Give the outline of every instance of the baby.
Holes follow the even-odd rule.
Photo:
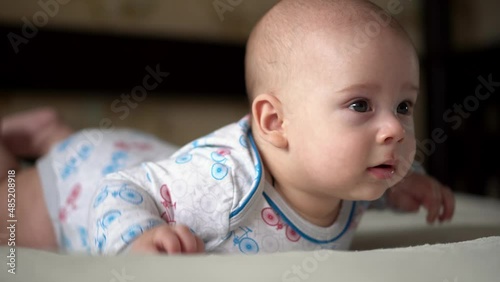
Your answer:
[[[451,190],[430,177],[410,170],[416,148],[413,119],[413,108],[417,99],[419,84],[418,57],[408,37],[399,25],[374,4],[359,0],[284,0],[277,3],[258,23],[250,35],[245,59],[247,90],[251,106],[251,114],[206,136],[189,143],[175,152],[172,146],[143,133],[129,130],[87,130],[76,133],[55,144],[37,163],[36,169],[21,171],[17,177],[18,187],[26,187],[17,203],[25,226],[19,235],[28,247],[64,249],[69,252],[88,252],[94,254],[116,254],[128,252],[166,253],[170,254],[203,252],[256,254],[300,250],[332,249],[347,250],[363,213],[367,208],[379,206],[405,211],[416,211],[423,205],[428,211],[427,222],[451,220],[455,202]],[[362,47],[354,42],[357,33],[376,18],[388,20]]]

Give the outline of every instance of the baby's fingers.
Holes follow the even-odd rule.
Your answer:
[[[132,252],[153,253],[163,253],[170,254],[189,253],[204,252],[204,246],[203,241],[193,234],[188,227],[181,225],[174,226],[165,224],[147,231],[135,240],[132,246]]]
[[[181,243],[174,229],[170,226],[166,226],[166,228],[162,228],[157,230],[154,235],[153,241],[158,251],[163,253],[172,254],[180,253],[182,249],[181,247]]]
[[[439,218],[440,223],[441,222],[446,221],[451,219],[454,213],[455,207],[455,201],[454,196],[450,188],[448,187],[444,187],[441,189],[443,202],[443,207],[442,212]]]
[[[203,252],[204,250],[204,245],[202,240],[191,232],[191,231],[188,227],[181,225],[175,227],[175,231],[179,240],[181,248],[181,252],[186,253],[192,253]]]
[[[195,237],[197,244],[197,248],[196,252],[199,253],[201,253],[205,251],[205,248],[203,240],[200,237],[196,236]]]
[[[131,247],[131,252],[137,253],[156,254],[160,253],[160,251],[156,245],[151,243],[135,241]]]
[[[132,252],[137,253],[151,253],[155,254],[160,253],[164,253],[166,252],[180,250],[180,244],[178,241],[176,234],[172,231],[172,227],[165,224],[146,231],[135,239],[130,247]]]
[[[427,217],[427,221],[429,224],[433,224],[438,217],[441,209],[442,197],[441,193],[440,184],[437,183],[433,181],[432,184],[432,194],[424,200],[424,203],[423,203],[425,207],[428,211]]]

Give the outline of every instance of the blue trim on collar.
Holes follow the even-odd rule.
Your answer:
[[[256,164],[255,168],[256,170],[257,176],[256,174],[256,179],[248,197],[247,197],[243,203],[230,213],[229,218],[232,218],[239,214],[246,206],[250,200],[251,199],[255,196],[256,191],[257,191],[262,179],[262,175],[263,169],[259,154],[254,140],[252,135],[251,130],[248,130],[247,136],[249,139],[252,148],[255,154]]]
[[[330,243],[335,241],[344,235],[351,223],[354,213],[356,206],[356,202],[354,201],[353,200],[352,205],[351,209],[347,223],[344,227],[344,228],[340,233],[340,234],[333,238],[329,240],[323,240],[325,241],[317,240],[304,233],[293,224],[292,223],[282,212],[279,208],[265,192],[262,193],[264,197],[268,203],[279,215],[285,222],[287,224],[293,228],[299,235],[309,241],[314,242],[312,243],[323,244]]]

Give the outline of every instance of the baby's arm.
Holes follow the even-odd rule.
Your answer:
[[[188,253],[200,253],[204,251],[204,243],[199,237],[193,234],[187,226],[183,225],[175,225],[163,224],[146,231],[135,239],[130,246],[130,251],[137,253],[165,253],[169,254]]]
[[[89,232],[92,254],[117,254],[127,249],[133,252],[174,253],[184,252],[189,253],[204,251],[203,242],[184,225],[169,225],[162,218],[153,194],[153,187],[145,181],[140,181],[130,176],[132,173],[119,172],[106,176],[102,182],[91,204],[89,219]]]
[[[440,222],[451,220],[454,212],[455,204],[454,195],[450,188],[444,185],[431,176],[417,172],[411,172],[405,179],[389,190],[386,198],[388,206],[397,210],[409,212],[417,212],[422,205],[427,211],[427,221],[430,225],[437,220]]]
[[[392,187],[379,199],[370,203],[370,208],[380,209],[389,208],[399,211],[408,212],[417,212],[422,205],[428,210],[427,222],[431,224],[438,220],[441,222],[451,220],[454,212],[455,203],[454,196],[450,188],[442,184],[435,178],[426,174],[424,169],[418,162],[414,162],[410,171],[404,179],[393,187]]]

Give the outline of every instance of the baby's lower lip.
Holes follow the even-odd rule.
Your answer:
[[[394,176],[395,168],[393,167],[372,167],[368,168],[368,170],[370,173],[378,179],[389,179],[393,177]]]

